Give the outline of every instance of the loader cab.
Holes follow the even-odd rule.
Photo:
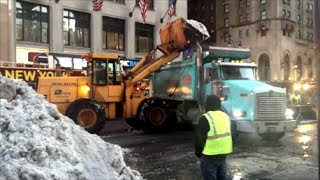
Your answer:
[[[88,75],[91,76],[93,85],[101,86],[114,85],[121,85],[121,74],[122,70],[120,62],[120,58],[118,55],[110,54],[92,54],[87,58],[88,62]]]

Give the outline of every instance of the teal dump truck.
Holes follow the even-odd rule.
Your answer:
[[[153,97],[144,101],[144,106],[140,108],[140,117],[145,123],[145,129],[156,129],[167,128],[178,122],[196,124],[198,117],[202,114],[205,97],[212,94],[220,96],[222,100],[222,108],[230,117],[232,121],[233,136],[236,137],[240,133],[258,133],[263,139],[276,140],[282,137],[286,132],[294,130],[297,126],[296,121],[292,117],[293,112],[287,109],[286,94],[285,89],[272,86],[257,80],[257,67],[255,63],[250,62],[250,49],[234,48],[210,47],[206,51],[202,51],[201,46],[196,54],[195,52],[189,59],[168,64],[153,74]]]

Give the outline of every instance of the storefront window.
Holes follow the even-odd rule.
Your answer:
[[[117,19],[108,17],[103,17],[103,48],[111,50],[115,50],[124,51],[124,41],[125,25],[125,21],[121,19]]]
[[[137,23],[136,24],[136,52],[141,53],[147,53],[151,51],[154,47],[153,46],[154,36],[153,38],[154,32],[154,26],[152,25]]]
[[[21,1],[17,1],[16,4],[16,40],[21,41],[28,41],[33,42],[48,43],[49,27],[48,28],[49,19],[48,15],[49,13],[48,6],[44,6],[44,5],[26,2]]]
[[[64,10],[63,26],[64,40],[64,45],[70,46],[85,47],[90,47],[90,14],[79,12],[67,10]]]

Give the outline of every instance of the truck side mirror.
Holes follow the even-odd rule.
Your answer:
[[[210,82],[211,81],[218,79],[218,72],[216,68],[205,68],[204,76],[204,80],[206,84]]]
[[[209,83],[209,68],[205,68],[204,77],[204,81],[206,84]]]

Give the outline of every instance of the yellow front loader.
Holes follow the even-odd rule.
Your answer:
[[[144,113],[139,111],[144,104],[145,100],[149,98],[149,94],[147,88],[149,82],[143,80],[143,79],[169,62],[177,58],[186,47],[190,47],[197,42],[203,41],[206,37],[203,33],[198,30],[191,25],[184,19],[180,18],[166,25],[160,31],[161,44],[157,46],[154,50],[144,56],[135,67],[133,67],[127,75],[122,75],[119,55],[113,54],[102,54],[90,53],[83,56],[88,62],[87,76],[83,77],[49,77],[39,78],[37,91],[45,96],[49,102],[56,104],[60,112],[71,118],[76,123],[83,127],[89,132],[94,133],[98,133],[106,120],[121,118],[125,118],[129,124],[141,127],[144,124],[134,123],[139,121],[138,113]],[[153,119],[155,123],[161,123],[168,118],[163,112],[162,108],[153,108],[151,112],[147,112],[149,116]],[[155,55],[156,50],[161,51],[163,55],[157,59],[152,59]]]

